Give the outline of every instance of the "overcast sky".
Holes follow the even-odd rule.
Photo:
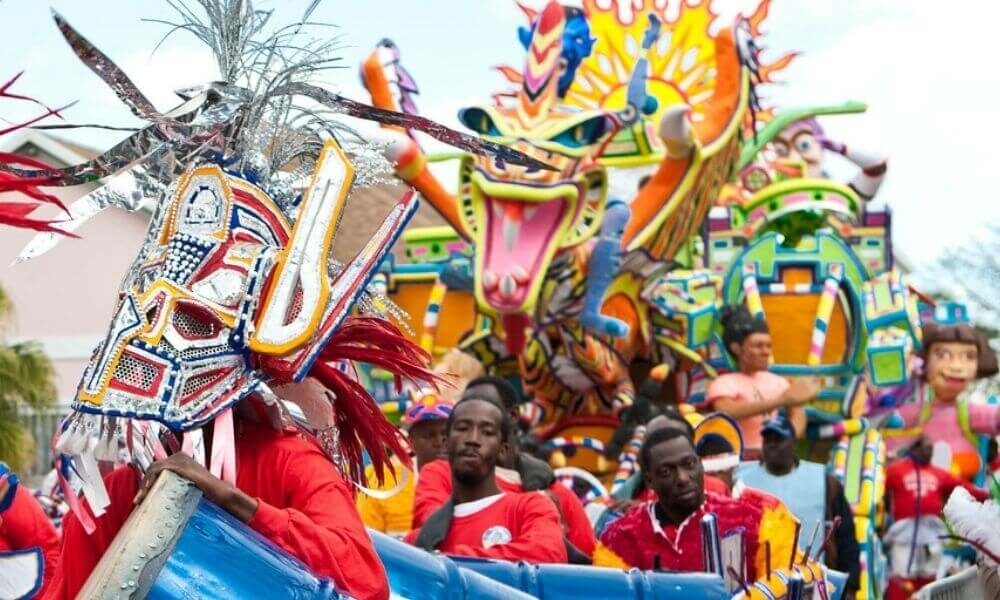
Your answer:
[[[943,246],[959,244],[984,233],[984,224],[1000,222],[1000,204],[994,194],[997,152],[1000,69],[996,69],[996,25],[1000,20],[1000,4],[989,0],[774,0],[763,44],[773,53],[797,50],[803,54],[781,75],[785,83],[764,91],[779,106],[827,104],[850,99],[866,101],[871,107],[866,115],[832,118],[822,122],[830,136],[853,146],[880,150],[890,157],[889,175],[878,198],[895,209],[895,246],[917,267],[934,260]],[[137,122],[108,89],[78,61],[61,38],[49,15],[50,4],[124,69],[162,110],[177,104],[171,90],[216,78],[214,63],[196,40],[179,32],[153,55],[152,50],[166,28],[140,19],[173,16],[165,2],[113,0],[0,0],[0,80],[26,69],[15,89],[54,105],[79,100],[66,116],[72,121],[134,126]],[[392,37],[401,49],[404,63],[421,88],[416,103],[424,114],[458,128],[455,111],[465,104],[484,102],[504,84],[492,66],[502,64],[520,65],[524,55],[515,35],[524,18],[511,0],[324,0],[312,18],[339,24],[344,68],[329,79],[348,96],[368,100],[358,82],[357,67],[368,50],[383,37]],[[123,134],[79,129],[66,137],[103,149]],[[260,8],[277,7],[276,23],[297,20],[307,2],[256,2]],[[19,118],[29,113],[5,100],[0,106],[0,116]],[[718,9],[733,11],[755,0],[713,0]],[[851,170],[831,163],[830,171],[846,179]]]

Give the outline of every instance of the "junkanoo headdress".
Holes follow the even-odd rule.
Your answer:
[[[178,27],[193,33],[212,48],[225,81],[177,92],[185,102],[170,112],[160,113],[119,68],[56,14],[56,23],[75,52],[148,125],[92,161],[63,169],[27,170],[0,156],[0,169],[28,184],[71,185],[104,178],[104,186],[73,204],[69,212],[76,222],[62,225],[67,230],[109,205],[134,209],[145,198],[158,198],[147,237],[122,284],[110,328],[87,365],[72,408],[54,442],[70,501],[86,528],[93,524],[79,505],[79,495],[86,495],[93,515],[101,515],[109,502],[98,468],[98,460],[144,466],[183,447],[220,477],[235,480],[232,406],[248,397],[272,399],[271,389],[296,402],[303,426],[316,435],[348,475],[359,477],[365,448],[377,468],[387,463],[386,445],[404,457],[396,431],[352,375],[351,361],[369,362],[402,378],[429,380],[426,355],[372,308],[383,302],[367,302],[359,312],[354,307],[366,297],[366,284],[416,208],[413,191],[402,197],[366,246],[347,264],[334,263],[328,255],[356,174],[372,181],[370,158],[379,154],[360,141],[346,147],[367,168],[357,174],[339,140],[361,139],[329,117],[332,111],[423,131],[468,151],[489,153],[513,163],[536,163],[515,151],[456,132],[422,118],[379,110],[342,98],[308,81],[328,64],[332,41],[295,45],[307,19],[257,40],[271,13],[254,10],[249,0],[198,0],[208,19],[202,22],[184,3],[170,3],[183,17]],[[24,260],[45,251],[58,240],[58,234],[40,234],[21,255]],[[211,457],[203,457],[200,427],[215,421]],[[295,104],[296,96],[313,100],[312,108]]]

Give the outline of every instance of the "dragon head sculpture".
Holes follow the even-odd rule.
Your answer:
[[[475,295],[481,311],[504,319],[518,316],[531,317],[536,310],[540,290],[554,256],[591,239],[598,231],[607,198],[607,177],[605,168],[596,161],[606,144],[621,127],[615,113],[603,111],[578,111],[559,105],[559,80],[568,63],[562,58],[566,20],[565,9],[552,1],[539,15],[529,41],[522,85],[509,105],[468,107],[460,112],[460,120],[468,127],[486,138],[502,143],[549,164],[552,170],[527,168],[473,155],[465,156],[460,168],[459,206],[464,225],[477,250],[475,269]]]

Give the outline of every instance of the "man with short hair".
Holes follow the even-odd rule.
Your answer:
[[[420,529],[413,530],[406,537],[406,541],[427,550],[457,555],[534,563],[564,563],[568,560],[558,516],[554,505],[539,493],[506,493],[498,486],[495,470],[501,454],[513,436],[513,427],[509,413],[490,400],[466,395],[456,404],[448,421],[447,452],[453,486],[449,499],[429,517]]]
[[[552,500],[560,517],[571,561],[575,563],[589,563],[596,544],[593,529],[580,501],[573,491],[555,479],[552,469],[545,463],[519,450],[516,436],[512,433],[506,451],[500,454],[496,471],[498,486],[502,491],[514,493],[533,491],[542,491]],[[437,460],[421,469],[415,493],[413,513],[413,527],[420,527],[428,517],[452,496],[452,470],[446,461]],[[491,376],[485,376],[472,380],[461,398],[478,398],[490,401],[504,409],[511,423],[516,419],[518,394],[512,385],[502,378]]]
[[[942,518],[943,508],[954,490],[963,486],[976,500],[983,501],[989,497],[988,493],[949,471],[932,464],[933,444],[929,438],[921,435],[908,450],[905,457],[890,464],[886,471],[885,487],[892,524],[883,537],[891,567],[886,596],[886,600],[905,600],[935,579],[943,549],[942,537],[949,533]]]
[[[612,493],[613,503],[612,508],[617,511],[623,512],[637,503],[655,499],[655,494],[644,485],[642,470],[637,470],[619,489]],[[683,432],[691,438],[694,434],[694,430],[689,421],[675,408],[671,406],[665,406],[658,415],[652,417],[646,424],[646,435],[663,428],[673,428]]]
[[[710,513],[715,514],[720,537],[742,528],[744,533],[746,570],[749,582],[756,580],[758,572],[764,570],[758,551],[762,509],[752,504],[705,492],[703,468],[690,437],[678,428],[663,428],[647,436],[640,450],[640,464],[647,486],[656,493],[656,500],[636,506],[605,529],[595,554],[594,565],[623,568],[660,569],[689,572],[705,571],[701,518]],[[782,564],[775,557],[774,565]]]
[[[416,484],[420,470],[436,460],[446,457],[446,425],[453,406],[452,402],[439,393],[432,391],[414,392],[414,401],[403,416],[402,422],[413,456],[415,470],[411,474],[397,457],[392,458],[393,475],[384,477],[380,485],[374,466],[367,467],[365,472],[368,488],[389,493],[388,497],[367,493],[363,488],[357,495],[358,512],[367,527],[394,537],[401,537],[413,528],[413,507]]]
[[[817,554],[821,551],[819,547],[826,538],[827,526],[832,526],[838,517],[840,522],[822,550],[825,554],[826,563],[832,568],[850,574],[844,598],[853,598],[860,585],[860,549],[855,536],[853,515],[841,484],[836,478],[828,474],[824,465],[799,460],[796,454],[796,430],[788,417],[779,414],[765,422],[762,427],[762,463],[745,463],[736,471],[736,479],[742,484],[771,494],[785,503],[802,525],[798,544],[804,551],[811,542]],[[820,526],[815,542],[810,538],[818,522]]]

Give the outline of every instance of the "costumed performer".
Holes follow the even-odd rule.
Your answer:
[[[705,515],[714,513],[720,538],[739,531],[743,534],[744,564],[735,566],[749,582],[768,577],[768,566],[790,565],[800,557],[795,544],[794,520],[780,503],[762,502],[763,496],[752,495],[740,500],[704,491],[704,470],[691,438],[675,428],[659,429],[647,436],[640,451],[640,464],[648,486],[656,493],[656,500],[637,505],[606,528],[595,551],[594,565],[619,568],[660,569],[688,572],[706,571],[703,548],[705,542],[700,521]]]
[[[396,537],[402,537],[413,528],[413,513],[414,495],[420,469],[438,459],[446,458],[446,424],[454,403],[435,392],[429,390],[422,393],[405,412],[403,419],[403,427],[412,450],[416,470],[411,473],[395,456],[392,465],[393,471],[391,479],[383,477],[381,486],[378,481],[378,475],[372,465],[366,468],[367,485],[371,490],[361,490],[357,497],[358,510],[365,525],[372,529]]]
[[[560,517],[568,554],[572,563],[589,563],[596,543],[593,530],[581,502],[572,490],[557,480],[548,464],[525,452],[520,451],[517,436],[513,435],[500,455],[495,473],[498,487],[505,492],[514,493],[537,491],[544,493],[554,504]],[[414,499],[414,527],[419,527],[439,508],[453,496],[453,467],[443,460],[431,462],[421,473]],[[471,381],[463,394],[462,398],[482,398],[493,402],[505,410],[512,422],[517,418],[518,396],[512,385],[502,378],[494,376],[482,376]]]
[[[36,549],[42,553],[41,572],[36,575],[42,580],[37,592],[40,596],[46,594],[51,587],[53,576],[57,569],[60,542],[58,533],[30,491],[18,482],[16,476],[5,463],[0,463],[0,555],[6,556],[15,554],[21,551]],[[6,565],[0,565],[0,578],[7,584],[19,578],[2,572]],[[1,589],[7,589],[4,585]]]
[[[887,600],[905,600],[935,579],[944,548],[941,537],[949,534],[942,517],[945,504],[956,488],[963,488],[979,501],[986,500],[990,495],[962,478],[932,464],[933,445],[927,437],[921,436],[908,450],[905,457],[890,464],[886,472],[886,491],[892,523],[882,539],[888,550],[891,571],[887,591]]]

